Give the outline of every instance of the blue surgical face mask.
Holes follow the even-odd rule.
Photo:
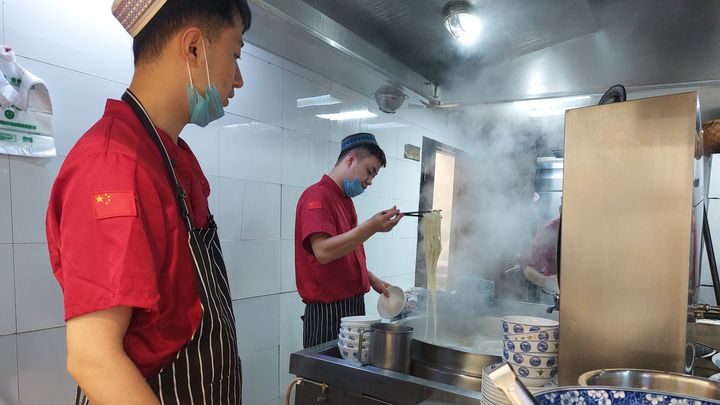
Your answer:
[[[203,97],[193,85],[191,73],[188,65],[186,61],[190,82],[186,88],[188,103],[188,108],[190,116],[189,122],[204,128],[209,123],[222,117],[224,113],[220,96],[215,85],[210,81],[209,70],[206,51],[204,43],[204,39],[202,39],[203,52],[205,57],[208,85],[205,91],[205,97]]]
[[[363,193],[364,189],[359,178],[358,178],[356,174],[355,178],[351,181],[345,176],[343,180],[343,188],[346,195],[351,198],[355,197]],[[357,174],[357,166],[356,168],[356,172]]]
[[[356,178],[350,182],[346,176],[343,180],[343,185],[344,191],[347,196],[351,198],[355,197],[363,193],[364,189],[361,184],[360,179]]]

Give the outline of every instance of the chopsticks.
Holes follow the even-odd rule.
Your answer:
[[[409,216],[420,217],[424,215],[425,214],[431,213],[436,211],[439,212],[442,210],[426,210],[424,211],[402,212],[400,214],[405,216]]]

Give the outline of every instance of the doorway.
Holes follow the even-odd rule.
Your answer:
[[[440,210],[442,218],[441,225],[441,242],[442,250],[438,260],[436,275],[436,284],[438,291],[446,289],[453,231],[453,208],[457,193],[455,185],[456,163],[460,151],[456,149],[429,138],[425,137],[423,141],[421,167],[421,174],[419,207],[420,211],[429,210]],[[418,220],[418,244],[417,248],[415,286],[427,287],[427,275],[422,234],[422,223]]]

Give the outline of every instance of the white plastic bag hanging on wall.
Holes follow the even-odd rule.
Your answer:
[[[42,157],[49,157],[56,156],[56,151],[52,128],[52,107],[48,91],[44,81],[18,65],[13,50],[7,46],[0,46],[0,112],[0,153],[23,156]]]

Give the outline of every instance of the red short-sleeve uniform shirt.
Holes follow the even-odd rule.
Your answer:
[[[108,100],[103,117],[81,137],[66,158],[52,188],[46,222],[48,245],[53,272],[63,290],[65,319],[118,306],[134,307],[134,311],[124,339],[125,351],[146,378],[156,374],[191,337],[202,316],[186,229],[179,213],[174,192],[158,149],[128,105],[122,101]],[[191,214],[196,226],[207,226],[209,214],[207,199],[211,190],[193,153],[181,138],[176,145],[167,134],[158,130],[171,159],[180,184],[187,191]]]
[[[370,288],[368,278],[365,253],[362,245],[346,255],[326,264],[319,263],[313,253],[309,238],[313,233],[325,233],[332,237],[346,232],[357,226],[357,215],[351,198],[347,197],[334,181],[325,174],[319,182],[307,188],[300,197],[296,210],[295,239],[295,260],[296,282],[299,293],[304,302],[332,302],[349,298],[356,295],[368,292]]]
[[[525,265],[532,266],[542,274],[546,276],[557,275],[557,245],[560,219],[558,217],[541,226],[537,231],[530,245],[530,249],[524,259]]]

